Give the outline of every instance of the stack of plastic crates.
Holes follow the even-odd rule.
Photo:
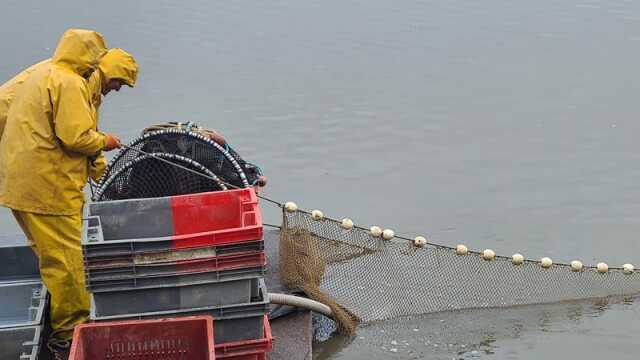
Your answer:
[[[26,247],[0,248],[0,253],[3,263],[3,269],[0,275],[0,359],[9,359],[34,360],[38,359],[41,343],[41,335],[47,307],[47,290],[40,279],[36,262],[24,261],[35,258],[29,254],[23,256],[19,252],[32,251]]]
[[[251,345],[255,350],[222,354],[216,358],[247,359],[258,359],[272,347],[267,317],[270,303],[263,279],[266,263],[263,241],[262,219],[255,192],[251,187],[237,190],[212,192],[168,197],[97,202],[89,204],[82,243],[87,288],[92,295],[91,319],[95,321],[109,321],[125,319],[151,319],[198,315],[211,315],[214,319],[216,344],[220,351],[231,348],[241,349],[242,345]],[[269,344],[260,348],[255,342]]]

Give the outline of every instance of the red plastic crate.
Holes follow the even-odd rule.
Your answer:
[[[253,188],[176,196],[171,197],[171,204],[174,230],[173,239],[174,248],[182,248],[199,247],[218,244],[226,244],[245,241],[262,239],[263,233],[262,218],[258,203],[257,197]]]
[[[260,339],[231,342],[223,343],[215,345],[215,351],[217,359],[236,360],[262,360],[267,359],[267,353],[271,351],[273,346],[273,339],[269,322],[268,315],[264,315],[264,338]]]
[[[214,346],[213,321],[211,316],[194,316],[181,318],[94,323],[76,326],[73,337],[73,342],[68,360],[98,360],[109,359],[132,360],[153,359],[176,360],[216,360]]]

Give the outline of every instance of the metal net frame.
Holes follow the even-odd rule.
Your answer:
[[[232,153],[201,133],[182,128],[166,128],[168,129],[155,130],[147,132],[132,141],[110,161],[103,175],[96,186],[100,189],[113,175],[133,160],[144,155],[144,153],[160,153],[171,154],[190,159],[198,163],[216,175],[221,180],[234,187],[244,188],[250,185],[242,167]]]
[[[482,252],[470,251],[460,254],[454,248],[431,243],[417,245],[412,239],[397,237],[387,241],[367,228],[344,226],[341,221],[300,210],[287,211],[283,209],[283,221],[281,231],[280,268],[289,287],[303,289],[311,298],[326,302],[338,315],[339,328],[344,333],[352,333],[359,322],[366,323],[406,316],[455,310],[506,307],[618,296],[634,296],[640,294],[640,273],[628,268],[613,267],[606,269],[587,265],[576,271],[570,264],[544,264],[540,261],[528,260],[514,261],[512,257],[499,256],[484,258]]]
[[[125,164],[116,171],[98,187],[93,197],[93,201],[101,201],[160,197],[223,190],[228,189],[225,183],[211,171],[194,160],[178,155],[162,153],[150,153],[152,154],[138,156]]]

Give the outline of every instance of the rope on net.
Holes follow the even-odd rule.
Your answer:
[[[343,312],[343,316],[338,318],[339,328],[343,333],[352,334],[359,321],[364,323],[404,316],[463,309],[502,307],[615,296],[628,296],[640,293],[640,276],[631,264],[625,264],[621,267],[610,267],[605,263],[599,263],[595,266],[586,266],[576,259],[570,263],[554,263],[548,256],[538,260],[525,259],[520,253],[509,257],[496,255],[493,250],[473,251],[461,244],[455,247],[431,243],[422,235],[413,239],[396,235],[393,230],[373,226],[368,229],[354,225],[351,219],[338,220],[327,217],[319,210],[307,211],[299,209],[295,203],[288,202],[283,205],[283,222],[281,232],[281,271],[289,286],[301,288],[314,300],[325,302],[337,313]]]

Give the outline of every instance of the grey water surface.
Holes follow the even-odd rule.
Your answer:
[[[491,248],[500,254],[520,253],[534,259],[545,255],[562,262],[577,258],[591,264],[601,260],[617,266],[625,262],[640,262],[640,144],[637,140],[640,129],[640,4],[632,1],[504,1],[333,0],[215,1],[63,1],[3,0],[0,12],[0,81],[4,82],[28,65],[50,56],[61,33],[68,27],[94,28],[104,34],[110,47],[121,47],[135,55],[140,66],[139,85],[107,96],[102,108],[100,127],[129,141],[147,124],[169,121],[194,121],[221,131],[241,154],[262,166],[271,180],[265,194],[279,200],[295,200],[302,208],[318,208],[334,218],[349,216],[362,226],[377,224],[408,236],[423,234],[449,246],[462,242],[475,249]],[[463,358],[514,359],[599,358],[636,359],[640,344],[640,308],[632,298],[610,303],[589,302],[486,311],[437,314],[365,326],[354,339],[334,338],[315,347],[317,359],[454,359]],[[9,212],[0,210],[1,235],[20,233]],[[278,210],[265,203],[266,222],[278,223]]]

